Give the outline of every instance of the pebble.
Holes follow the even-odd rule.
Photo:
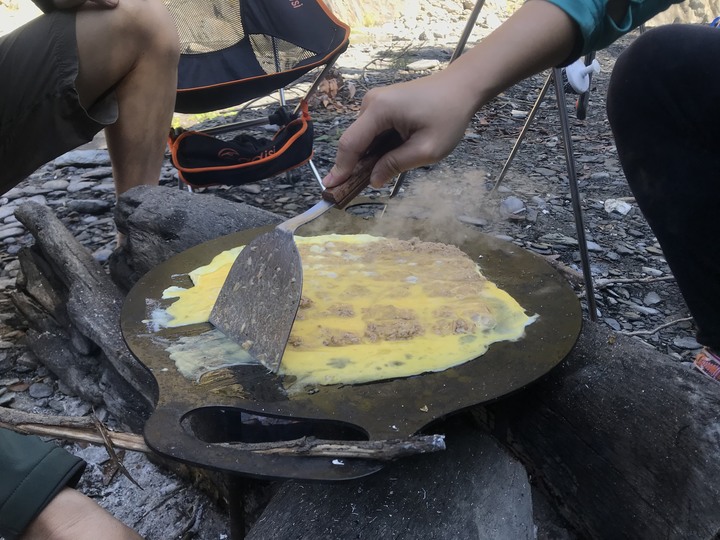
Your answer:
[[[53,394],[53,387],[45,383],[36,382],[31,385],[28,390],[29,395],[34,398],[37,399],[48,397]]]
[[[81,191],[88,190],[95,185],[93,182],[85,182],[82,181],[70,183],[66,190],[70,193],[76,193]]]
[[[603,207],[607,213],[611,213],[615,212],[621,215],[626,215],[632,210],[633,206],[627,203],[627,202],[615,199],[609,199],[604,202]]]
[[[247,193],[253,194],[257,194],[261,193],[262,190],[260,186],[256,184],[245,184],[237,187],[239,188],[239,189]]]
[[[558,233],[550,233],[540,236],[540,240],[547,243],[554,245],[567,246],[577,246],[578,244],[577,239]]]
[[[681,349],[690,350],[700,349],[703,346],[697,342],[697,341],[694,337],[675,337],[672,344]]]
[[[662,299],[656,292],[652,291],[648,293],[644,296],[643,302],[644,304],[649,306],[658,304],[658,303],[662,302]]]
[[[51,180],[46,182],[41,185],[41,188],[49,191],[54,191],[65,190],[69,186],[70,182],[66,180],[60,179],[55,180]]]
[[[36,369],[39,365],[38,361],[34,354],[28,351],[22,354],[17,358],[16,362],[16,366],[24,368],[28,370],[32,370]]]
[[[26,233],[25,229],[18,227],[8,227],[6,228],[0,228],[0,240],[4,240],[4,239],[22,235]]]
[[[510,215],[519,213],[525,210],[525,204],[522,200],[515,196],[511,196],[504,199],[501,203],[500,208],[502,213]]]
[[[55,166],[59,168],[73,166],[89,167],[100,166],[110,166],[110,158],[107,150],[92,150],[79,149],[68,152],[54,160]]]
[[[79,199],[81,200],[74,199],[66,202],[68,209],[81,213],[96,214],[104,213],[112,207],[114,203],[99,199]]]
[[[621,331],[622,329],[620,323],[616,320],[612,318],[605,318],[604,321],[609,326],[614,330],[617,331]]]
[[[81,178],[86,179],[103,179],[111,177],[113,172],[111,167],[97,167],[84,172],[81,176]],[[91,185],[94,183],[90,183]]]
[[[643,272],[649,276],[658,277],[664,275],[664,273],[662,270],[645,266],[641,267],[642,272]]]
[[[92,192],[105,193],[115,193],[115,188],[112,182],[97,184],[92,187],[90,191]]]
[[[0,220],[5,220],[5,219],[14,215],[14,212],[17,207],[17,205],[11,205],[7,204],[9,205],[0,206]]]

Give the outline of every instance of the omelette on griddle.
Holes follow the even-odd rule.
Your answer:
[[[303,266],[303,288],[301,304],[278,373],[296,384],[355,384],[445,370],[479,357],[495,342],[521,339],[526,326],[534,321],[512,297],[484,278],[478,266],[460,249],[451,245],[415,240],[402,240],[365,235],[325,235],[296,238]],[[170,319],[165,325],[173,327],[207,321],[213,303],[240,248],[220,253],[211,263],[189,273],[194,285],[187,289],[174,287],[166,290],[163,297],[178,299],[166,309]]]

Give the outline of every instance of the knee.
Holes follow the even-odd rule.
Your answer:
[[[653,29],[641,35],[624,51],[618,56],[609,80],[606,103],[608,118],[613,129],[618,125],[636,121],[645,115],[649,106],[657,107],[659,103],[659,96],[667,93],[667,84],[663,84],[677,76],[676,67],[677,52],[680,28],[668,25]]]
[[[628,89],[633,92],[642,92],[642,86],[647,82],[647,74],[657,73],[662,67],[662,55],[658,53],[657,47],[662,46],[668,38],[668,33],[663,26],[649,31],[640,36],[625,50],[618,56],[610,78],[608,90],[608,102],[614,101],[620,96],[626,96]]]
[[[180,55],[179,39],[175,23],[161,0],[120,0],[116,9],[118,11],[120,31],[125,39],[132,39],[134,44],[144,55],[148,54],[160,59],[171,62],[176,65]]]

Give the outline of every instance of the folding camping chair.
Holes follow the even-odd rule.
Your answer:
[[[350,28],[335,17],[321,0],[164,0],[178,28],[181,46],[175,111],[182,113],[205,113],[248,103],[278,91],[280,106],[269,115],[198,131],[179,129],[171,130],[169,141],[173,164],[177,168],[180,180],[190,188],[218,185],[240,185],[268,178],[308,163],[317,181],[321,184],[321,177],[312,162],[313,135],[312,122],[307,109],[307,100],[348,44]],[[285,88],[316,68],[323,68],[293,111],[289,109],[285,99]],[[245,133],[231,140],[216,138],[216,134],[234,132],[267,124],[277,125],[279,129],[271,139],[257,138]]]

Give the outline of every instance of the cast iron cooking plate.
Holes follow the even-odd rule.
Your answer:
[[[244,244],[273,227],[265,227],[232,234],[197,246],[175,256],[147,273],[130,291],[123,308],[121,320],[123,335],[132,353],[149,369],[156,381],[157,406],[143,430],[147,444],[156,452],[188,463],[232,473],[265,478],[291,478],[311,480],[341,480],[361,477],[380,470],[384,464],[375,460],[344,459],[339,462],[319,457],[287,457],[259,454],[226,442],[263,442],[294,439],[306,434],[325,439],[380,440],[403,438],[416,434],[435,420],[453,412],[515,392],[544,375],[570,352],[579,334],[582,319],[579,301],[570,286],[544,259],[516,246],[468,228],[463,230],[464,239],[454,242],[480,265],[484,275],[514,297],[531,314],[539,314],[538,320],[526,328],[526,335],[518,341],[494,343],[483,356],[446,371],[358,385],[318,386],[311,391],[288,396],[281,390],[281,379],[260,366],[230,366],[213,373],[202,384],[185,378],[176,368],[165,347],[181,338],[212,330],[210,323],[155,331],[146,323],[153,308],[173,302],[161,300],[163,290],[174,285],[189,286],[188,272],[205,264],[222,251]],[[368,231],[373,222],[333,210],[314,224],[310,235],[328,233],[356,234]],[[420,230],[394,235],[401,238],[424,237]]]

